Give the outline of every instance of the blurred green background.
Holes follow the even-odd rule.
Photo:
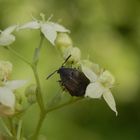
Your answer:
[[[80,102],[51,113],[47,117],[42,128],[41,133],[47,136],[48,140],[78,140],[76,139],[85,140],[128,140],[140,140],[140,84],[140,71],[139,73],[140,65],[140,0],[20,0],[0,0],[0,29],[3,29],[15,23],[23,23],[31,20],[32,15],[38,18],[41,11],[48,17],[53,14],[53,21],[58,21],[72,31],[70,35],[73,40],[74,45],[80,48],[82,52],[82,58],[86,58],[90,55],[90,59],[99,64],[103,67],[111,71],[115,75],[117,82],[113,90],[113,94],[116,99],[117,107],[119,114],[117,118],[113,112],[112,112],[103,100],[92,100]],[[45,77],[60,66],[62,62],[62,60],[56,48],[52,47],[49,42],[45,40],[39,65],[39,72],[43,88],[46,94],[44,96],[44,100],[46,100],[54,94],[60,91],[60,87],[56,81],[60,78],[56,75],[48,81],[45,80]],[[39,32],[28,30],[26,31],[21,31],[16,34],[17,38],[16,42],[11,46],[16,50],[27,58],[31,60],[32,58],[34,48],[38,46],[39,40]],[[0,48],[0,60],[9,60],[14,64],[13,79],[28,79],[32,82],[34,82],[33,74],[30,68],[23,62],[3,48]],[[24,130],[26,134],[30,134],[35,126],[38,115],[37,106],[33,106],[25,115],[24,120]]]

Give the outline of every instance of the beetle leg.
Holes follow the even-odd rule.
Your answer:
[[[61,81],[60,85],[62,89],[62,91],[66,91],[66,89],[63,82]]]
[[[63,84],[61,80],[56,81],[60,84],[61,87]]]
[[[59,80],[57,82],[61,83],[63,81]]]
[[[71,68],[73,68],[73,66],[74,62],[72,60],[71,64]]]

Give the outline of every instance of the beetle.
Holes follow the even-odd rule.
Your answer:
[[[84,96],[85,94],[86,89],[88,85],[90,82],[90,80],[85,76],[83,72],[82,72],[78,69],[74,68],[64,67],[64,65],[68,60],[71,56],[71,54],[64,62],[61,67],[57,70],[56,70],[46,78],[49,79],[53,74],[57,72],[60,76],[61,81],[60,79],[59,81],[60,83],[64,88],[65,89],[69,92],[71,96],[75,96],[79,97],[80,96]]]

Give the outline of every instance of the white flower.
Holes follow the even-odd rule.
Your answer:
[[[36,21],[31,21],[24,24],[18,28],[18,30],[23,29],[40,29],[43,34],[45,37],[46,38],[49,40],[52,45],[55,45],[55,41],[57,36],[57,32],[69,32],[69,30],[68,30],[64,27],[61,25],[60,24],[48,21],[40,21],[34,20]]]
[[[113,85],[115,81],[114,77],[112,75],[109,71],[104,71],[102,72],[98,75],[92,70],[90,68],[83,65],[82,66],[82,70],[83,72],[90,81],[90,83],[87,87],[85,95],[86,97],[97,98],[101,98],[102,95],[104,99],[109,106],[116,114],[117,115],[118,113],[116,109],[116,104],[113,96],[110,89]]]
[[[74,63],[76,63],[80,61],[81,56],[81,52],[79,48],[75,47],[69,47],[65,49],[63,56],[64,60],[67,58],[69,57],[67,56],[70,56],[71,54],[71,56],[68,60],[67,62]]]
[[[38,21],[30,21],[32,22],[28,22],[24,24],[21,26],[19,26],[18,30],[23,29],[39,29],[40,27],[40,25]]]
[[[12,80],[14,81],[10,81],[4,82],[4,86],[0,87],[0,115],[13,115],[15,111],[15,102],[16,104],[15,94],[13,93],[15,89],[16,90],[18,88],[22,87],[26,82],[25,80]]]
[[[17,27],[17,25],[12,25],[14,26],[11,26],[7,28],[3,31],[1,31],[0,36],[0,46],[7,46],[14,42],[15,40],[15,36],[12,34],[13,30],[14,32]]]
[[[81,60],[81,64],[89,68],[93,71],[95,72],[93,73],[100,74],[101,70],[100,66],[97,64],[93,63],[89,60],[85,59],[87,60]]]
[[[73,46],[73,44],[72,40],[68,34],[66,33],[59,33],[57,36],[56,40],[55,41],[56,46],[60,49],[64,48],[64,49],[69,47],[72,46]]]
[[[4,61],[0,60],[0,81],[4,81],[8,80],[9,77],[12,71],[12,63],[8,61]]]

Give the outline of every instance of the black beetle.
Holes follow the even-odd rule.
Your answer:
[[[70,68],[64,67],[64,65],[71,56],[71,54],[65,61],[59,69],[55,71],[47,77],[47,79],[49,78],[56,72],[60,74],[60,78],[61,80],[59,81],[64,88],[68,90],[67,91],[72,95],[70,96],[84,96],[85,92],[87,87],[90,82],[88,78],[84,75],[84,73],[79,70],[74,68]]]

